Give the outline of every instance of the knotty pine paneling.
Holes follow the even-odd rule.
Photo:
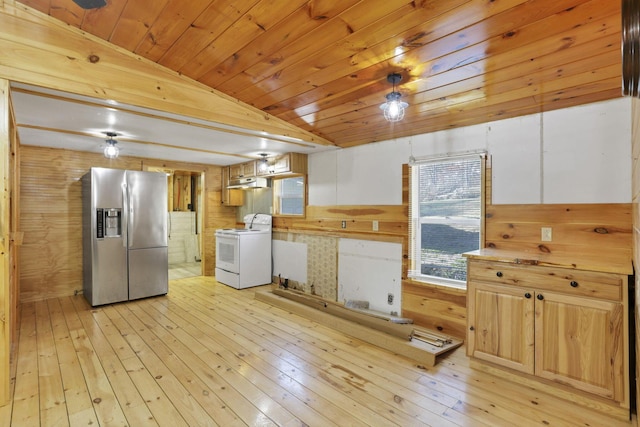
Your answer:
[[[621,55],[621,2],[608,0],[411,1],[295,0],[287,2],[212,0],[176,2],[112,1],[102,8],[84,11],[71,0],[21,0],[0,2],[0,50],[10,56],[0,73],[10,79],[92,96],[103,95],[107,98],[206,119],[216,110],[215,121],[345,147],[459,127],[620,97]],[[384,78],[391,72],[400,72],[403,78],[397,88],[410,106],[401,125],[389,126],[377,108],[391,88]]]
[[[19,267],[20,263],[21,247],[23,239],[20,224],[20,208],[21,204],[20,195],[20,169],[19,165],[20,159],[20,151],[19,138],[10,94],[9,97],[10,103],[9,137],[11,154],[10,161],[10,230],[11,234],[10,247],[10,313],[11,341],[12,347],[16,345],[18,337],[17,330],[18,320],[20,316],[20,300],[19,289],[20,271]]]
[[[415,324],[439,331],[455,337],[464,338],[466,331],[466,290],[453,288],[430,286],[426,284],[409,280],[403,280],[402,299],[402,308],[403,316],[412,318]]]
[[[632,216],[633,232],[632,236],[633,246],[633,260],[635,268],[640,265],[640,100],[634,98],[632,104],[632,210]],[[635,365],[636,370],[635,374],[636,378],[640,378],[640,276],[636,272],[635,279],[635,306],[634,310],[635,316],[635,352],[636,356]],[[640,381],[636,381],[636,408],[640,408]]]
[[[16,193],[16,143],[17,137],[15,125],[15,118],[12,108],[8,81],[0,78],[0,178],[2,183],[0,197],[0,321],[0,385],[0,405],[8,404],[10,397],[10,363],[13,345],[16,337],[16,319],[19,300],[15,292],[17,279],[15,264],[18,252],[15,232],[17,223],[12,219],[12,213],[17,199],[14,197]]]
[[[115,160],[107,160],[100,154],[27,146],[22,146],[21,150],[20,167],[21,178],[20,187],[20,224],[24,237],[20,262],[20,296],[22,301],[33,301],[73,294],[82,289],[82,275],[81,178],[92,167],[106,167],[135,170],[144,170],[148,168],[160,168],[192,172],[201,172],[205,174],[204,196],[205,200],[202,258],[205,275],[213,275],[215,254],[214,230],[235,222],[235,209],[220,206],[221,167],[129,157],[121,157]]]
[[[549,204],[537,205],[488,205],[486,213],[486,247],[500,249],[564,255],[607,257],[618,260],[632,260],[632,208],[630,204]],[[552,242],[541,242],[541,227],[552,227]]]

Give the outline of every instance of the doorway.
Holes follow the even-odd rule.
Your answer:
[[[169,280],[174,280],[202,275],[202,264],[201,260],[203,219],[203,193],[202,184],[204,180],[204,173],[191,171],[163,169],[155,169],[167,174],[168,193],[167,220],[168,253],[169,267]]]

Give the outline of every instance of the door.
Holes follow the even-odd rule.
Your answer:
[[[167,246],[167,206],[168,202],[167,183],[166,174],[155,172],[127,171],[128,204],[127,208],[128,218],[128,249],[137,249]]]
[[[536,294],[536,375],[586,391],[619,401],[624,401],[624,345],[623,341],[625,314],[621,303],[543,292]]]
[[[473,283],[470,294],[469,315],[472,322],[469,333],[469,353],[474,357],[526,373],[533,374],[534,370],[534,300],[532,292],[517,288],[479,283]]]
[[[92,306],[124,301],[128,300],[127,259],[126,236],[120,226],[120,232],[108,232],[109,223],[113,218],[106,215],[108,211],[119,210],[122,215],[125,189],[125,171],[115,169],[93,168],[83,179],[83,214],[84,264],[83,269],[84,281],[83,288],[85,296]]]

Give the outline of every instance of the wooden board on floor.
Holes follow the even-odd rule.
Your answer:
[[[339,310],[338,304],[325,301],[321,299],[306,295],[274,289],[255,291],[255,299],[287,310],[295,314],[312,319],[317,322],[367,342],[401,355],[415,360],[427,366],[436,366],[436,357],[462,345],[463,341],[453,338],[451,343],[438,347],[419,340],[410,340],[413,330],[411,325],[390,323],[380,319],[355,312],[347,313],[348,309]]]

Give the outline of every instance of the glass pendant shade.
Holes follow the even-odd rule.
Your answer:
[[[264,153],[259,154],[263,157],[258,161],[258,171],[262,173],[267,172],[269,164],[268,165],[268,160],[267,158],[268,154]]]
[[[393,92],[386,95],[387,101],[379,107],[383,110],[385,119],[391,122],[396,122],[402,120],[404,116],[405,109],[408,105],[407,103],[400,100],[401,94],[397,92]]]
[[[119,149],[116,145],[117,143],[118,142],[112,139],[107,139],[109,140],[106,140],[107,145],[104,148],[104,155],[106,158],[113,159],[117,158],[119,154]]]
[[[393,85],[393,91],[385,96],[387,101],[380,106],[384,113],[385,119],[390,122],[396,122],[403,119],[406,107],[408,107],[408,103],[401,101],[401,93],[395,90],[395,86],[402,78],[401,74],[394,73],[387,76],[387,81]]]

